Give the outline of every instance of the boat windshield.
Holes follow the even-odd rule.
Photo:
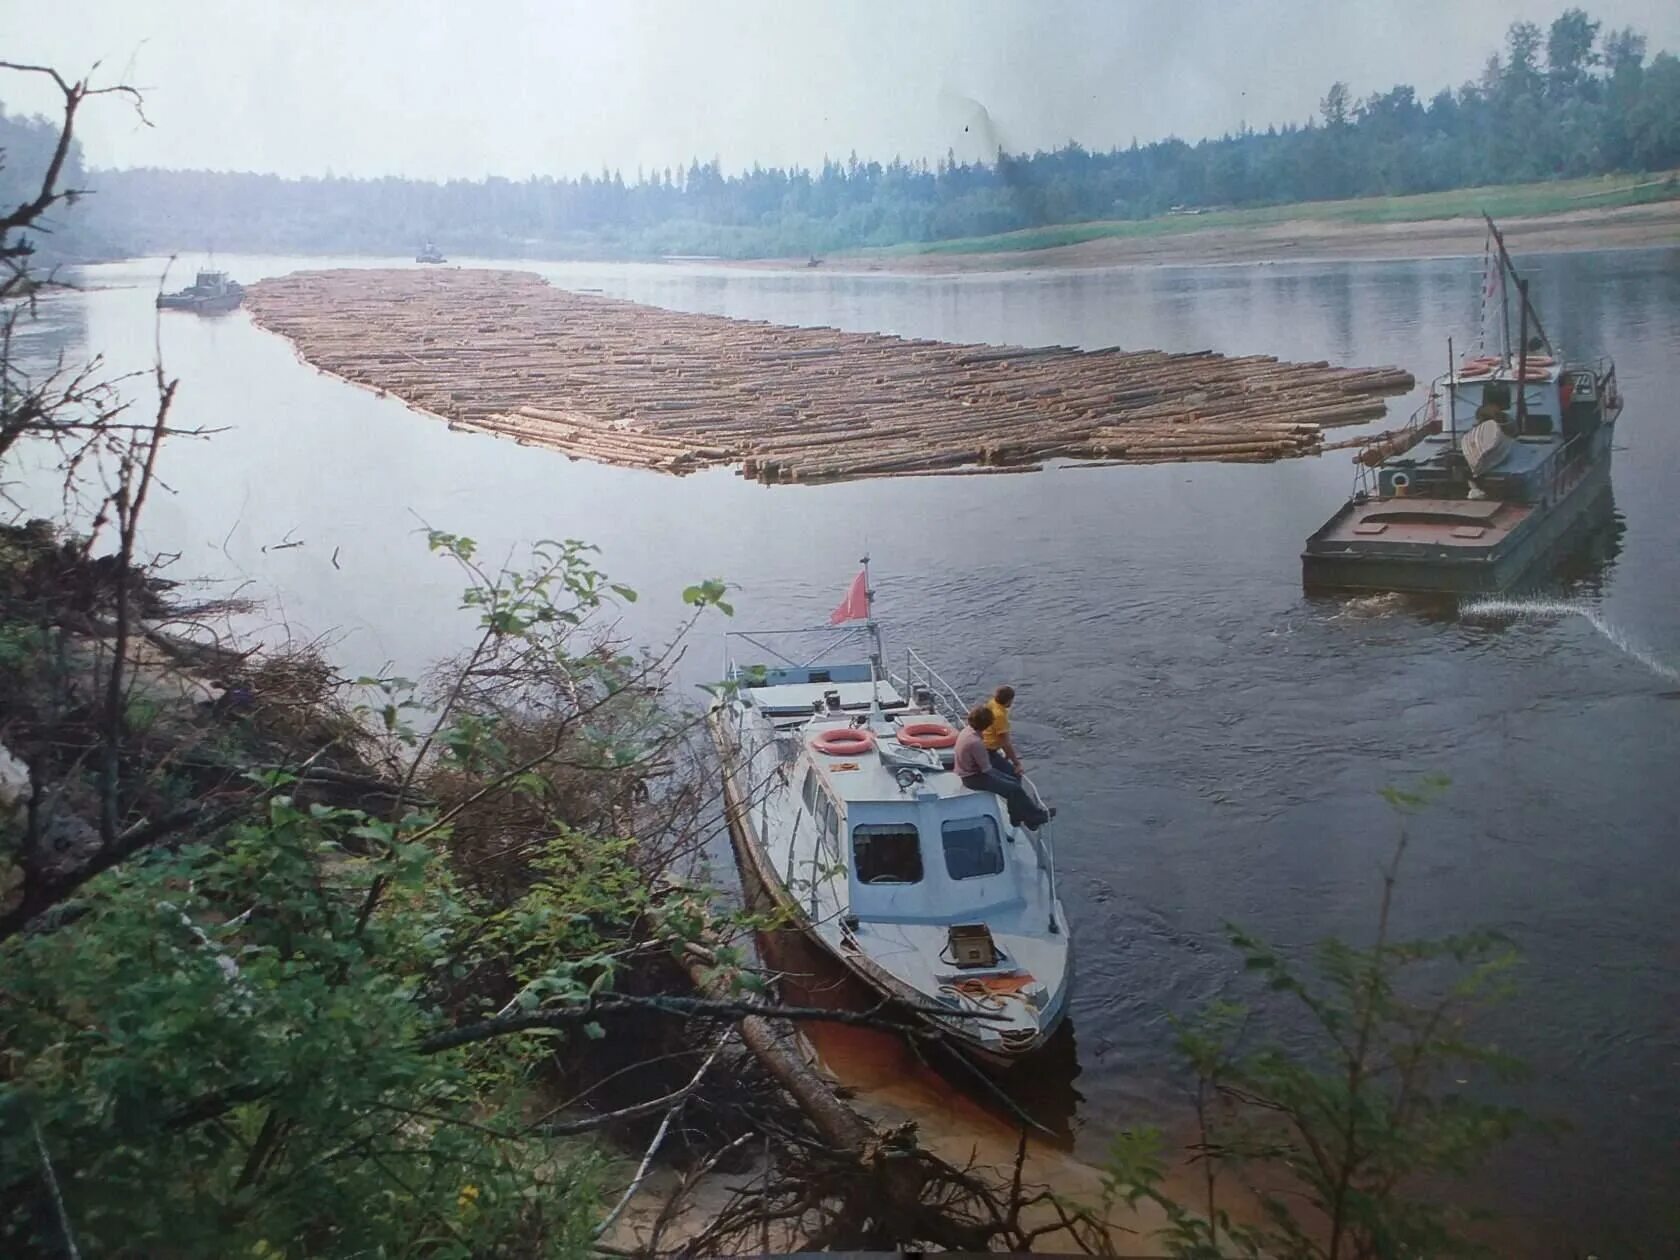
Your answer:
[[[941,825],[941,838],[947,873],[952,880],[959,880],[1001,874],[1004,869],[1004,857],[997,819],[982,815],[967,818],[945,819]]]
[[[922,881],[923,872],[919,833],[914,823],[865,824],[853,827],[852,838],[854,869],[858,882],[871,885],[890,884],[915,884]]]

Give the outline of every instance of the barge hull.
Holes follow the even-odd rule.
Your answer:
[[[1481,595],[1498,593],[1545,569],[1563,542],[1579,533],[1610,490],[1610,434],[1606,432],[1603,452],[1591,460],[1578,481],[1548,510],[1534,513],[1496,545],[1476,551],[1432,547],[1426,544],[1363,544],[1356,547],[1324,547],[1319,538],[1342,521],[1341,513],[1309,543],[1301,558],[1303,587],[1310,592],[1395,592],[1420,594]]]

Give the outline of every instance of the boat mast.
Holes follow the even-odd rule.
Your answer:
[[[1500,290],[1502,313],[1502,361],[1507,365],[1509,364],[1511,347],[1508,290],[1503,262],[1501,262]],[[1499,247],[1501,258],[1504,259],[1504,248],[1497,231],[1489,218],[1489,226],[1495,241]]]
[[[1448,430],[1451,436],[1452,449],[1459,450],[1459,441],[1456,429],[1455,399],[1456,383],[1456,363],[1454,352],[1453,340],[1450,335],[1448,339],[1449,361],[1449,370],[1447,375],[1448,415]]]
[[[1519,345],[1516,387],[1517,395],[1515,414],[1517,435],[1521,436],[1526,430],[1526,395],[1525,382],[1527,363],[1527,337],[1528,315],[1527,281],[1518,279],[1518,290],[1522,300],[1520,327],[1521,331],[1521,340]]]
[[[1548,353],[1555,357],[1556,351],[1527,295],[1527,286],[1520,278],[1499,231],[1489,216],[1484,213],[1484,218],[1494,241],[1497,246],[1502,268],[1517,284],[1524,316],[1531,321],[1546,347]],[[1507,310],[1505,316],[1505,333],[1507,341],[1507,359],[1509,355],[1509,319]],[[1501,282],[1502,300],[1507,292],[1507,286]]]

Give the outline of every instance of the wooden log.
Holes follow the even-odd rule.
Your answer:
[[[1345,369],[1252,356],[1064,347],[966,346],[822,328],[796,328],[662,310],[602,296],[565,293],[529,273],[460,271],[446,275],[400,272],[302,273],[253,285],[247,302],[259,323],[293,339],[301,356],[351,381],[398,397],[468,428],[553,447],[570,455],[669,471],[735,462],[770,480],[864,476],[961,467],[980,459],[1007,466],[1124,447],[1144,461],[1163,449],[1208,453],[1212,458],[1284,455],[1317,449],[1321,427],[1362,422],[1384,412],[1378,395],[1411,386],[1410,375],[1391,368]]]

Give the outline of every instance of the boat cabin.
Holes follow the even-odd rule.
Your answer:
[[[827,730],[845,734],[878,728],[855,726],[844,720],[807,727],[809,749],[795,766],[802,808],[818,839],[818,850],[830,864],[845,866],[851,922],[952,924],[1020,908],[1024,899],[1007,877],[1004,849],[1007,824],[997,796],[965,788],[929,750],[899,745],[896,737],[910,724],[899,719],[881,730],[873,747],[855,756],[826,754],[814,741]]]
[[[1470,434],[1486,419],[1496,419],[1506,438],[1491,466],[1474,478],[1484,495],[1509,501],[1524,501],[1543,491],[1560,462],[1568,459],[1613,416],[1613,376],[1602,375],[1594,367],[1556,364],[1547,356],[1536,356],[1537,361],[1519,367],[1492,360],[1471,360],[1451,376],[1438,382],[1440,432],[1423,440],[1405,454],[1384,460],[1376,472],[1376,498],[1463,498],[1470,485],[1460,452]]]
[[[1595,427],[1603,416],[1597,377],[1591,367],[1559,366],[1549,363],[1527,367],[1522,382],[1517,382],[1518,368],[1499,366],[1490,371],[1457,375],[1445,383],[1451,404],[1447,410],[1448,431],[1464,436],[1485,416],[1496,413],[1503,414],[1514,438],[1562,437],[1566,441]]]

